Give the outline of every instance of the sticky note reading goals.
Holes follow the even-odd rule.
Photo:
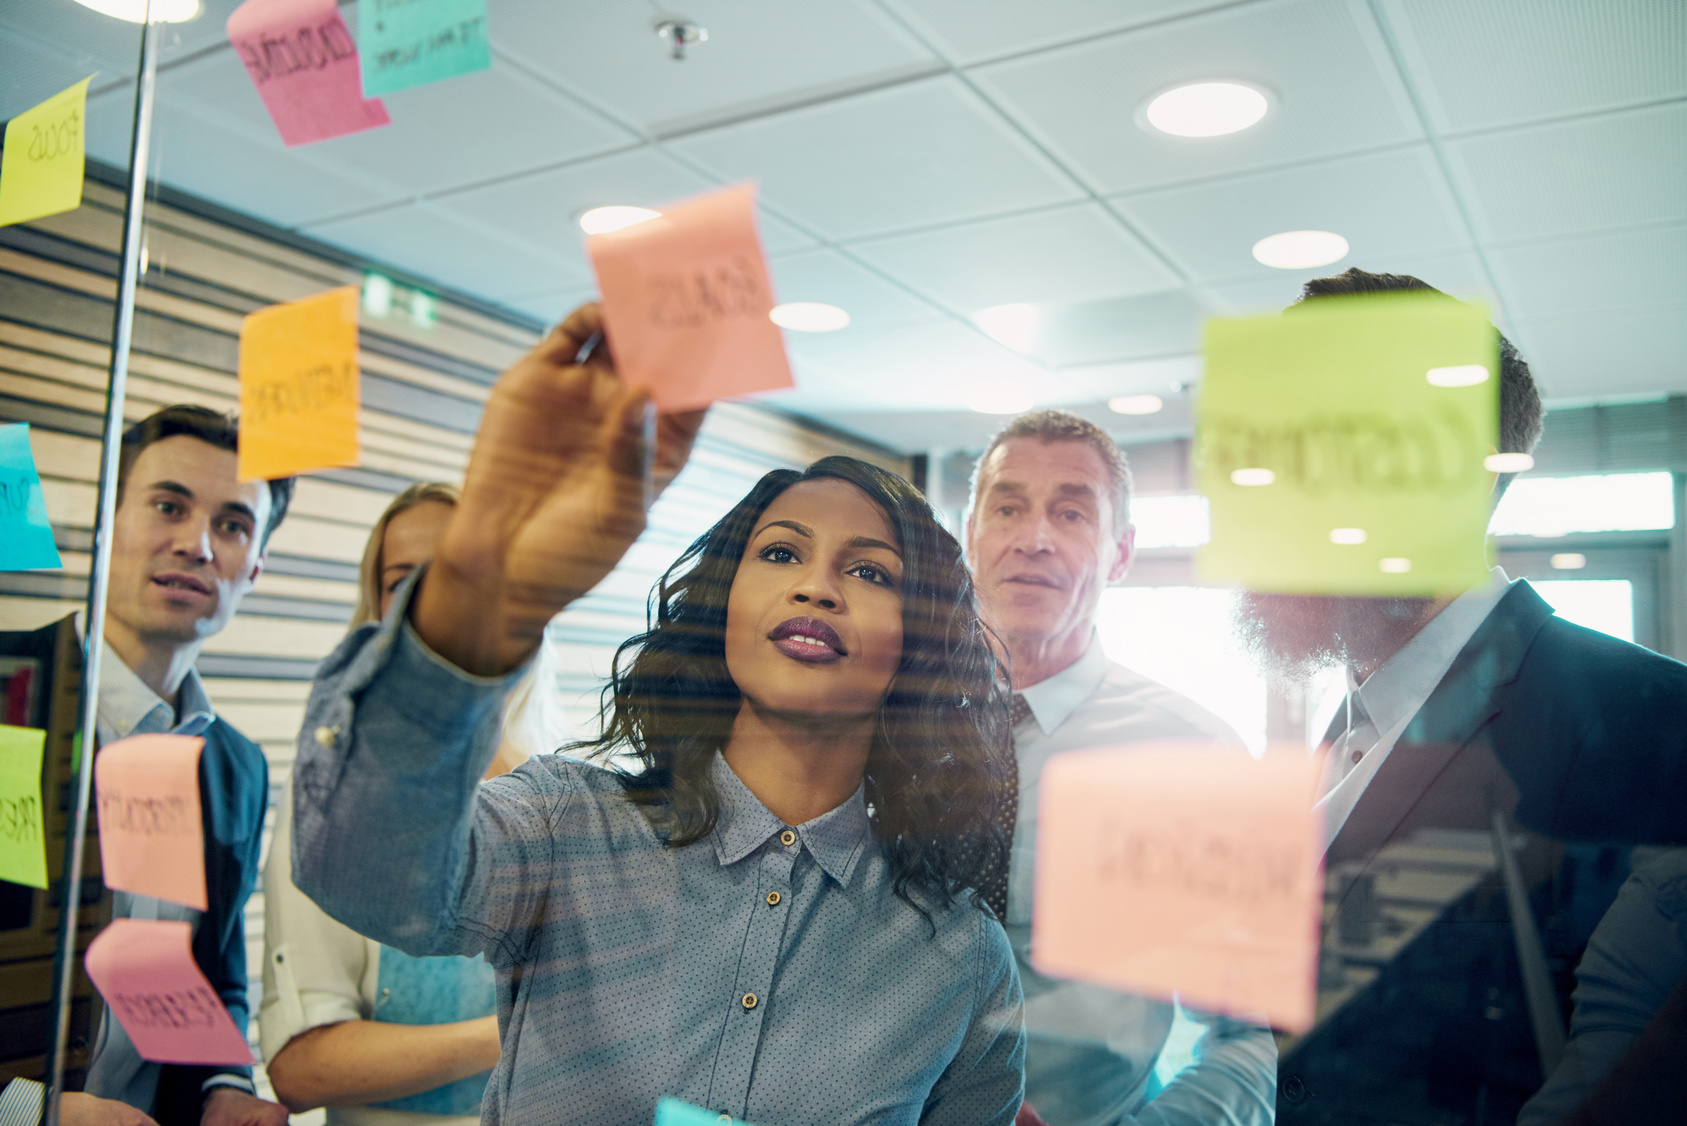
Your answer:
[[[250,314],[243,320],[239,346],[240,411],[238,463],[240,480],[269,479],[324,468],[357,465],[360,454],[358,427],[360,380],[357,362],[359,289],[348,285],[298,301],[267,307]]]
[[[39,729],[0,725],[0,880],[41,888],[48,887],[45,859],[46,835],[42,791],[42,768],[46,733]]]
[[[334,0],[247,0],[229,16],[225,29],[282,138],[289,148],[389,124],[388,112],[379,100],[363,98],[358,50]]]
[[[207,903],[203,830],[198,771],[204,739],[182,735],[144,734],[127,737],[98,750],[94,762],[102,867],[106,886],[206,910]]]
[[[1211,506],[1211,540],[1196,556],[1202,578],[1273,592],[1420,597],[1462,591],[1482,579],[1487,571],[1485,544],[1492,476],[1482,463],[1497,445],[1498,341],[1485,309],[1432,294],[1392,294],[1320,298],[1277,315],[1209,320],[1204,336],[1205,372],[1196,408],[1195,459],[1198,487]]]
[[[5,130],[4,153],[0,157],[0,227],[75,209],[80,206],[85,166],[85,126],[87,89],[90,79],[85,79],[11,119]]]
[[[86,972],[144,1059],[164,1063],[215,1065],[250,1065],[253,1061],[243,1033],[237,1029],[221,999],[195,963],[190,946],[191,926],[185,921],[118,918],[89,944],[85,960]]]

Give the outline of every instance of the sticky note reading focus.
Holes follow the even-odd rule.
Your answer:
[[[1199,490],[1210,500],[1211,540],[1196,559],[1204,579],[1287,593],[1417,596],[1463,591],[1487,575],[1484,545],[1492,477],[1482,464],[1497,442],[1497,335],[1483,309],[1433,294],[1398,293],[1317,299],[1278,315],[1208,321],[1205,336],[1205,372],[1196,410],[1195,459]]]
[[[310,143],[389,124],[390,118],[380,100],[363,98],[357,48],[334,0],[247,0],[228,17],[226,31],[287,147]]]
[[[655,1117],[655,1126],[718,1126],[723,1116],[677,1099],[664,1097],[658,1101]]]
[[[649,388],[658,407],[665,411],[695,409],[724,398],[794,385],[780,330],[768,319],[775,302],[755,222],[756,188],[748,183],[714,192],[665,208],[659,217],[587,239],[600,287],[605,327],[621,377],[632,386]]]
[[[1311,809],[1321,761],[1296,748],[1274,751],[1257,761],[1218,744],[1170,741],[1057,755],[1042,772],[1031,961],[1040,972],[1153,996],[1179,997],[1187,1004],[1293,1030],[1305,1030],[1313,1021],[1321,892],[1319,838]]]
[[[115,920],[90,943],[85,958],[86,972],[144,1059],[162,1063],[213,1065],[246,1065],[253,1062],[243,1034],[236,1027],[222,1001],[193,960],[190,947],[191,926],[187,921],[120,919]]]
[[[42,487],[32,456],[28,423],[0,424],[0,572],[61,567],[62,563],[55,546]]]
[[[260,309],[243,319],[239,348],[240,410],[238,463],[240,481],[280,477],[316,469],[356,465],[359,459],[358,418],[360,383],[357,360],[359,290],[349,285],[298,301]]]
[[[0,880],[41,888],[47,887],[45,856],[46,839],[42,792],[42,766],[46,734],[43,730],[0,725]]]
[[[177,735],[143,734],[120,740],[98,750],[94,763],[101,856],[105,882],[110,888],[167,900],[203,910],[207,907],[203,834],[198,775],[203,738]]]
[[[363,0],[359,5],[359,32],[358,37],[364,94],[372,97],[489,68],[492,64],[486,24],[486,0]]]
[[[5,130],[3,154],[0,158],[0,226],[24,222],[80,207],[85,163],[86,92],[90,79],[85,79],[11,119]]]

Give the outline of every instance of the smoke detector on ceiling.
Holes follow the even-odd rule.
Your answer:
[[[708,31],[704,27],[684,18],[671,17],[662,19],[655,24],[655,31],[658,37],[671,46],[671,59],[684,61],[686,55],[686,48],[708,40]]]

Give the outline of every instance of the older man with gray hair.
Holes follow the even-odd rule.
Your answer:
[[[1219,1017],[1204,1017],[1197,1061],[1161,1088],[1155,1067],[1180,1015],[1174,1004],[1041,976],[1028,962],[1039,778],[1042,767],[1059,752],[1171,738],[1206,739],[1242,745],[1228,725],[1183,696],[1108,659],[1093,628],[1102,591],[1123,579],[1134,555],[1134,531],[1129,518],[1132,482],[1126,456],[1101,429],[1069,411],[1043,410],[1015,417],[996,435],[975,466],[965,530],[966,549],[985,620],[1006,645],[1011,662],[1018,794],[1001,812],[1013,842],[1005,879],[985,891],[1012,940],[1025,990],[1027,1031],[1026,1106],[1052,1126],[1264,1124],[1274,1120],[1277,1051],[1269,1031]]]

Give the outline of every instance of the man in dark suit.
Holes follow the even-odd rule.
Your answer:
[[[1254,644],[1280,672],[1293,676],[1334,661],[1347,665],[1351,692],[1331,731],[1322,808],[1327,822],[1329,895],[1321,952],[1319,1022],[1305,1037],[1281,1045],[1277,1121],[1286,1124],[1509,1124],[1561,1054],[1571,974],[1582,947],[1627,873],[1628,845],[1687,842],[1687,665],[1559,619],[1526,582],[1511,582],[1496,568],[1489,581],[1453,599],[1385,599],[1251,593],[1244,622]],[[1500,451],[1527,453],[1540,437],[1543,411],[1526,364],[1501,336]],[[1306,284],[1303,300],[1428,286],[1415,278],[1352,271]]]

